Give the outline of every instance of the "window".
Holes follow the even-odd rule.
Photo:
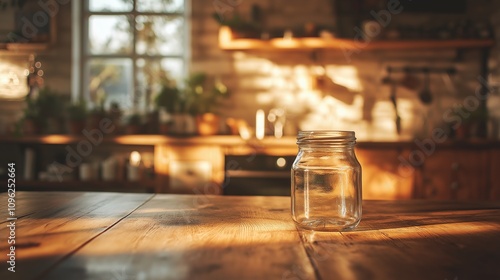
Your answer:
[[[142,110],[149,109],[153,95],[159,90],[161,80],[166,77],[179,81],[185,76],[187,65],[188,55],[186,9],[186,0],[82,0],[74,9],[82,11],[80,19],[73,19],[80,22],[78,30],[80,35],[73,38],[75,45],[79,45],[80,49],[75,51],[80,58],[79,69],[73,68],[74,72],[79,72],[78,76],[72,81],[80,84],[77,88],[91,104],[97,104],[104,96],[106,107],[112,102],[116,102],[123,108],[128,109],[132,108]]]

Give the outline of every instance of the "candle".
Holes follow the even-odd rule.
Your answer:
[[[140,176],[139,176],[141,157],[140,153],[136,151],[133,151],[130,156],[129,163],[127,167],[127,177],[129,181],[138,181]]]
[[[102,162],[102,179],[105,181],[111,181],[116,179],[116,162],[115,158],[111,157]]]
[[[260,140],[264,138],[265,132],[265,114],[263,110],[262,109],[258,109],[256,115],[256,134],[255,132],[256,138]]]
[[[89,181],[94,179],[94,175],[93,168],[92,164],[88,163],[82,163],[79,168],[79,176],[81,181]]]
[[[33,180],[34,174],[35,155],[35,151],[31,148],[27,148],[25,151],[24,169],[24,179],[27,180]]]

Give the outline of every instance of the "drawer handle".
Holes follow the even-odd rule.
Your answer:
[[[460,167],[460,164],[456,162],[452,163],[451,167],[453,171],[457,171]]]
[[[454,190],[458,189],[459,187],[459,186],[458,182],[452,182],[450,186],[451,189]]]

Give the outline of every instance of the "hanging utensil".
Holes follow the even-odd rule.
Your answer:
[[[393,105],[395,112],[395,122],[397,134],[400,135],[401,133],[401,117],[399,116],[397,102],[396,94],[397,88],[396,82],[390,77],[392,72],[390,68],[388,70],[387,82],[388,80],[390,83],[390,99]]]
[[[429,82],[430,77],[430,73],[429,69],[424,69],[424,75],[425,73],[424,80],[424,88],[419,94],[419,98],[422,103],[426,105],[428,105],[432,103],[433,99],[432,92],[431,94],[430,87],[430,80]]]
[[[447,89],[451,94],[456,95],[457,93],[457,91],[453,80],[452,79],[452,75],[456,74],[455,73],[452,69],[441,75],[444,84]]]
[[[404,71],[404,75],[400,83],[402,87],[403,87],[409,90],[415,91],[419,88],[421,83],[419,79],[412,74],[410,69],[406,67],[405,67]]]

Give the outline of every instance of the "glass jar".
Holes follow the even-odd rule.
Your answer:
[[[337,231],[353,229],[360,223],[362,212],[362,198],[361,167],[354,153],[355,135],[354,131],[339,131],[322,130],[318,131],[299,131],[297,139],[299,150],[292,167],[292,184],[291,188],[292,214],[293,219],[299,227],[312,230]]]

